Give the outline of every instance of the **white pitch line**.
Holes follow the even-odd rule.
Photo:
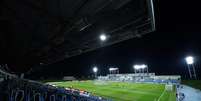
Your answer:
[[[164,94],[166,90],[165,88],[162,94],[161,94],[157,101],[160,101],[161,98]]]

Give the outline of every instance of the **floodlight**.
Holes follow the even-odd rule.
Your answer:
[[[98,70],[98,68],[96,67],[95,68],[94,66],[93,71],[95,74]]]
[[[109,71],[113,71],[118,70],[118,68],[109,68]]]
[[[143,64],[144,65],[141,65],[142,70],[143,69],[147,68],[147,65]]]
[[[143,69],[147,68],[147,65],[143,64],[141,65],[134,65],[133,68],[138,70],[139,69]]]
[[[134,65],[134,69],[138,69],[136,70],[141,69],[141,66],[139,65]]]
[[[190,56],[186,57],[185,59],[188,66],[188,69],[190,77],[191,78],[195,77],[193,78],[197,79],[195,68],[194,64],[193,66],[194,62],[194,57]]]
[[[107,38],[108,37],[104,34],[101,34],[99,38],[100,38],[101,41],[105,41]]]
[[[187,63],[188,65],[189,63],[189,65],[194,63],[194,58],[191,56],[186,57],[185,59]]]

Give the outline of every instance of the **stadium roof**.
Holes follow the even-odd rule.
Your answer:
[[[98,48],[117,43],[131,38],[138,37],[155,30],[154,17],[151,0],[22,0],[18,1],[12,0],[2,0],[0,4],[1,5],[2,13],[0,17],[0,21],[2,28],[0,37],[1,58],[4,63],[7,63],[12,70],[13,71],[25,71],[29,70],[32,66],[36,65],[45,64],[49,64],[74,56],[90,51],[94,50]],[[98,37],[103,34],[106,35],[108,39],[103,42]]]

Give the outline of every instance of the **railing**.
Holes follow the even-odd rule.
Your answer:
[[[65,89],[64,88],[60,88],[54,87],[50,85],[46,85],[39,82],[34,81],[25,79],[18,78],[18,77],[12,74],[7,73],[4,71],[0,70],[0,73],[5,76],[3,76],[4,78],[3,82],[0,82],[0,90],[3,88],[5,89],[2,91],[0,91],[0,93],[2,92],[7,95],[5,96],[3,96],[0,94],[0,101],[110,101],[112,100],[103,99],[99,99],[99,97],[90,95],[91,96],[86,96],[80,95],[77,91],[76,93]],[[7,100],[4,100],[5,99]]]

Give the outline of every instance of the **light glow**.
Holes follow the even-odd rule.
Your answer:
[[[194,58],[191,56],[186,57],[185,59],[188,65],[189,64],[193,64],[194,62]]]
[[[147,68],[147,65],[143,64],[144,65],[141,65],[142,70],[143,69]]]
[[[147,65],[143,64],[141,65],[134,65],[133,68],[137,70],[142,69],[148,68],[147,67]]]
[[[101,41],[105,41],[107,38],[108,37],[104,34],[101,34],[99,38],[100,38]]]
[[[96,73],[98,70],[97,66],[96,68],[95,66],[93,69],[93,73],[94,71]]]
[[[118,70],[118,68],[109,68],[109,71],[113,71]]]

